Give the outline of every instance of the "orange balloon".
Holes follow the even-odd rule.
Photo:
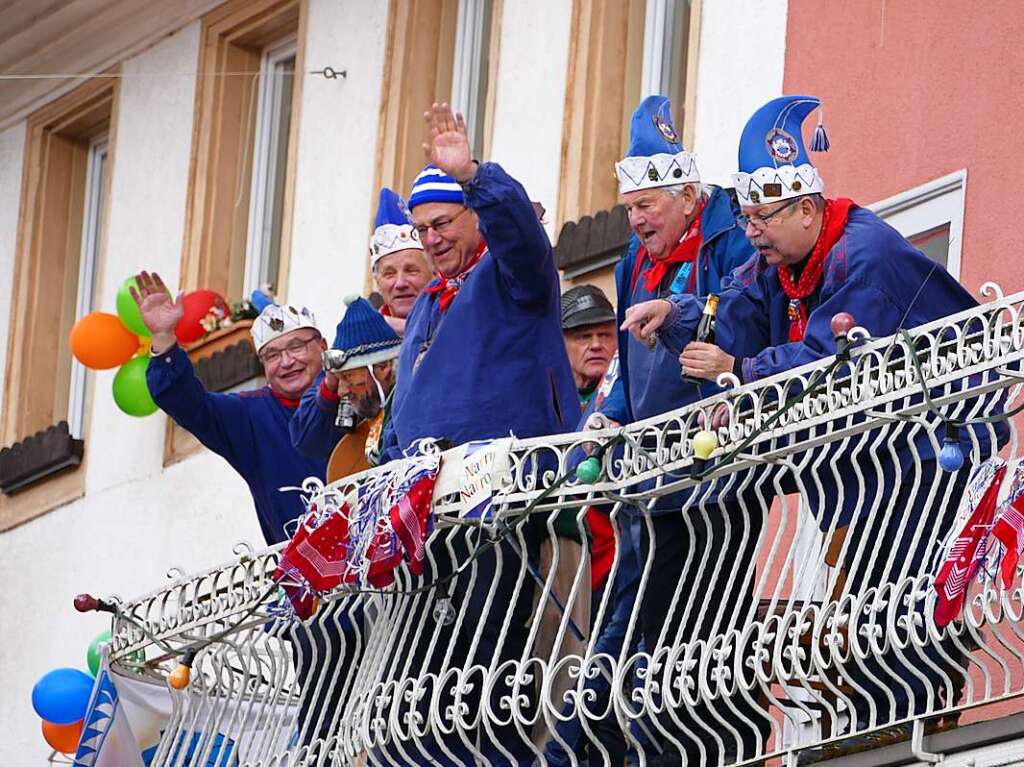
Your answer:
[[[73,355],[86,367],[99,370],[115,368],[131,359],[140,347],[139,338],[129,330],[125,326],[116,315],[100,312],[94,312],[80,319],[73,327],[70,334],[70,344]]]
[[[53,749],[61,753],[70,754],[77,750],[83,727],[84,720],[65,725],[61,725],[42,720],[42,733],[45,740]]]

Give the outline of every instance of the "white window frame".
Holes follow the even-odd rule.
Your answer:
[[[275,158],[281,141],[289,141],[289,135],[280,136],[278,116],[281,108],[281,86],[283,77],[276,75],[276,69],[285,60],[297,57],[297,40],[292,36],[264,50],[261,63],[253,151],[244,288],[244,295],[248,295],[254,290],[262,287],[262,275],[268,254],[273,226],[272,191],[277,183]]]
[[[962,246],[963,222],[966,193],[967,170],[964,168],[867,206],[907,238],[949,223],[949,242],[946,270],[956,279],[960,279]]]
[[[453,62],[451,104],[454,111],[462,112],[465,118],[467,131],[473,152],[477,154],[483,151],[483,146],[477,146],[475,140],[483,126],[486,92],[481,92],[481,79],[487,75],[485,49],[491,43],[488,26],[494,9],[492,0],[459,0]],[[494,87],[489,82],[487,87]]]
[[[681,49],[685,41],[675,39],[680,15],[690,12],[688,0],[646,0],[642,58],[641,98],[651,95],[666,95],[675,102],[677,88],[673,80],[673,74],[687,65],[687,58]],[[684,105],[673,103],[674,115],[678,125]]]
[[[109,168],[108,139],[105,134],[91,141],[88,151],[83,202],[82,231],[78,270],[75,316],[76,321],[93,311],[98,258],[103,231],[103,195],[106,175]],[[86,368],[73,357],[71,364],[67,420],[71,436],[79,440],[83,437],[88,376]]]

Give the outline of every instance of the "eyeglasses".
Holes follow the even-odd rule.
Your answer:
[[[273,349],[259,355],[260,359],[265,367],[269,367],[280,362],[284,353],[286,353],[294,359],[304,352],[309,343],[319,339],[319,335],[314,335],[304,340],[294,339],[281,348]]]
[[[431,229],[439,235],[444,235],[450,228],[457,218],[469,209],[465,207],[452,217],[440,217],[427,224],[415,226],[415,230],[419,235],[421,243]]]
[[[779,207],[765,214],[741,215],[736,216],[736,222],[739,227],[745,230],[750,223],[756,228],[762,230],[770,224],[777,221],[779,213],[793,205],[803,198],[799,196],[786,202]]]

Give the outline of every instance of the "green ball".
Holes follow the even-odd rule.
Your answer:
[[[577,466],[576,471],[576,477],[579,482],[586,484],[590,484],[594,483],[600,478],[601,472],[601,465],[599,461],[596,457],[591,456],[586,459]]]
[[[135,277],[128,277],[119,288],[116,297],[116,305],[117,315],[125,326],[132,332],[141,337],[150,337],[150,332],[143,321],[139,308],[129,291],[129,287],[134,287],[138,290]]]
[[[88,667],[94,678],[98,673],[101,661],[101,645],[111,642],[111,634],[110,630],[105,630],[94,638],[88,647],[87,656]]]
[[[149,361],[148,357],[136,357],[121,366],[114,378],[112,389],[115,402],[122,411],[129,415],[137,417],[145,417],[157,411],[158,407],[151,397],[146,380],[146,371]]]

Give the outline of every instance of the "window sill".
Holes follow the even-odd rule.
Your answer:
[[[84,471],[81,467],[84,453],[84,442],[70,437],[67,422],[61,422],[0,451],[0,490],[4,491],[0,499],[0,531],[9,529],[79,497],[84,494]]]

